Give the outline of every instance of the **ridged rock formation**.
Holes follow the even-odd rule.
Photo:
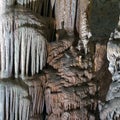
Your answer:
[[[120,12],[119,8],[120,0],[0,0],[0,98],[0,120],[100,120],[120,120],[120,110],[119,106],[120,100],[120,95],[119,91],[120,87],[119,83],[120,74],[119,76],[120,66],[120,45],[119,41],[120,37],[120,22],[119,20]]]
[[[45,90],[46,110],[48,115],[47,118],[49,120],[57,120],[55,119],[64,120],[68,119],[73,120],[73,119],[84,120],[90,118],[94,120],[95,119],[94,115],[90,114],[86,108],[86,106],[90,107],[90,110],[94,111],[96,108],[97,103],[93,100],[95,98],[92,98],[95,94],[96,90],[96,85],[91,81],[93,77],[92,70],[92,63],[90,59],[91,58],[82,59],[82,55],[78,57],[77,52],[73,47],[72,45],[73,39],[70,38],[64,39],[57,43],[51,44],[51,46],[49,50],[48,51],[48,63],[51,70],[47,69],[45,72],[48,80],[46,84],[47,89]],[[91,99],[89,99],[89,98],[91,95]]]

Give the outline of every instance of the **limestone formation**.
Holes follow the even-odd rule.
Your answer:
[[[29,112],[30,104],[30,100],[28,92],[28,88],[27,85],[25,85],[22,81],[18,80],[14,80],[11,78],[7,79],[5,79],[0,81],[0,99],[1,97],[0,102],[0,119],[3,120],[19,120],[17,119],[24,120],[29,120]]]
[[[23,79],[26,75],[34,75],[35,73],[39,73],[40,69],[41,71],[44,65],[45,67],[46,61],[47,52],[46,49],[46,39],[44,34],[44,30],[45,29],[41,30],[43,25],[44,27],[47,23],[44,18],[37,17],[32,14],[31,13],[30,11],[21,7],[18,7],[14,8],[14,11],[10,9],[8,11],[1,15],[1,17],[0,28],[2,32],[1,33],[1,78],[6,78],[12,76],[13,72],[15,73],[15,76],[17,79],[20,74]],[[6,10],[7,8],[9,6],[6,6]],[[45,20],[44,21],[44,22],[41,21]]]
[[[0,98],[0,120],[100,120],[120,120],[120,109],[119,105],[120,101],[120,58],[120,20],[119,0],[0,0]]]
[[[90,1],[88,0],[78,0],[77,13],[76,27],[78,34],[79,32],[79,36],[80,40],[78,41],[78,45],[79,51],[81,47],[80,42],[81,41],[82,41],[85,52],[87,55],[88,49],[87,48],[89,47],[87,46],[89,41],[89,39],[91,36],[91,35],[89,28],[88,21],[88,17],[87,13],[88,15],[87,11],[88,13],[87,9],[88,11],[88,7],[90,3]]]
[[[55,5],[55,12],[56,24],[56,28],[57,30],[60,29],[64,28],[68,33],[69,34],[73,33],[74,31],[75,18],[76,10],[76,6],[77,0],[56,0]]]

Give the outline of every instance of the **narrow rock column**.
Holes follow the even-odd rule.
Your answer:
[[[81,50],[82,46],[79,44],[82,42],[85,53],[87,54],[88,50],[87,47],[88,49],[87,43],[88,45],[89,39],[91,36],[91,34],[89,30],[88,21],[88,15],[87,14],[88,10],[87,12],[88,6],[90,3],[90,1],[88,0],[78,0],[77,7],[77,13],[76,17],[77,15],[76,23],[76,27],[77,31],[79,34],[80,41],[79,39],[78,44],[78,49]]]

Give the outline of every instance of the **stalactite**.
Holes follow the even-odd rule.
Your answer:
[[[88,30],[87,21],[86,17],[87,17],[85,12],[84,12],[82,13],[81,14],[81,18],[80,29],[80,33],[79,33],[81,37],[80,37],[83,43],[84,48],[86,55],[88,51],[87,48],[88,48],[87,45],[89,40],[88,37]]]
[[[42,25],[43,24],[39,22],[38,18],[37,18],[32,15],[27,11],[22,9],[23,12],[24,10],[24,14],[21,13],[20,10],[19,8],[15,10],[15,13],[10,13],[3,16],[5,17],[2,17],[1,28],[2,33],[1,40],[1,78],[8,77],[10,77],[15,70],[15,77],[18,77],[21,73],[21,77],[24,78],[25,75],[30,75],[28,74],[34,75],[35,73],[39,73],[39,72],[44,66],[46,62],[47,53],[46,52],[46,38],[43,36],[42,31],[39,30],[38,27],[39,29]],[[13,27],[11,31],[11,28],[14,24],[14,29]],[[34,28],[35,25],[35,27],[37,26],[38,28]],[[12,30],[14,30],[14,34],[13,32]],[[13,61],[13,57],[14,55],[14,59]],[[31,64],[31,68],[29,67]],[[46,19],[41,18],[44,20]],[[33,28],[31,27],[32,25],[33,27]],[[12,16],[15,15],[14,17]],[[15,22],[10,22],[13,21]],[[14,64],[13,62],[14,60]]]
[[[50,0],[51,2],[52,10],[55,4],[56,0]]]
[[[45,90],[45,100],[47,108],[46,109],[47,114],[50,114],[52,110],[52,102],[51,98],[52,100],[51,95],[51,90],[49,88]]]
[[[3,120],[29,120],[29,111],[30,101],[28,95],[28,89],[26,85],[23,86],[22,84],[22,87],[20,82],[14,82],[14,80],[10,80],[10,79],[8,80],[4,80],[0,82],[0,94],[1,92],[0,97],[1,97],[0,102],[0,119]]]
[[[24,82],[28,85],[29,89],[29,94],[31,97],[30,112],[30,118],[35,117],[33,116],[37,116],[39,119],[39,117],[42,113],[44,108],[44,99],[43,88],[41,83],[41,79],[38,78],[40,77],[36,78],[35,80],[33,79],[28,79]]]
[[[17,4],[20,5],[21,5],[27,8],[30,8],[33,12],[41,14],[43,16],[49,16],[49,1],[51,0],[17,0]],[[52,3],[54,3],[53,1]]]
[[[82,47],[80,43],[81,43],[82,40],[84,50],[85,50],[86,55],[88,51],[87,48],[88,48],[87,45],[89,41],[89,39],[91,36],[90,32],[89,31],[88,21],[87,16],[87,9],[89,2],[87,0],[83,1],[85,0],[78,0],[77,9],[77,14],[76,27],[77,31],[79,34],[80,41],[79,39],[78,44],[78,49],[80,50]]]
[[[75,10],[76,6],[76,0],[69,0],[65,1],[65,7],[66,5],[65,10],[65,17],[64,15],[65,19],[64,23],[64,27],[69,33],[70,31],[70,33],[74,31],[75,17],[76,10],[75,12],[76,8]]]
[[[59,30],[57,29],[62,29],[64,28],[68,33],[69,34],[73,33],[74,29],[75,17],[76,10],[75,12],[76,8],[76,0],[56,0],[55,5],[55,11],[56,25],[56,29]]]

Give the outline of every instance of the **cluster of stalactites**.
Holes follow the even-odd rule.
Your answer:
[[[29,93],[31,97],[31,101],[32,101],[30,108],[30,116],[33,117],[37,115],[41,115],[43,113],[44,105],[44,100],[43,87],[41,87],[40,82],[40,81],[37,82],[35,81],[30,83],[32,84],[30,85],[27,83],[29,86]]]
[[[1,15],[6,12],[7,8],[12,5],[14,5],[15,1],[16,0],[1,0],[0,3],[0,15]]]
[[[88,21],[87,14],[87,9],[90,1],[88,0],[58,0],[54,1],[56,0],[51,0],[51,4],[54,6],[55,4],[55,12],[56,26],[56,30],[62,30],[60,29],[67,31],[68,35],[74,34],[75,27],[79,35],[80,41],[79,39],[78,45],[78,49],[81,50],[81,44],[80,46],[81,41],[83,45],[82,47],[85,49],[85,53],[87,53],[88,49],[87,51],[87,46],[90,36],[91,38],[91,33],[89,31]]]
[[[11,13],[2,17],[1,19],[0,26],[0,34],[1,38],[0,41],[1,61],[1,78],[6,78],[12,76],[13,72],[14,73],[16,78],[20,75],[23,79],[26,76],[30,75],[30,76],[40,72],[45,64],[46,62],[47,53],[46,50],[46,40],[44,36],[42,31],[38,28],[41,28],[42,25],[39,21],[38,23],[38,19],[33,16],[28,14],[29,12],[24,11],[26,12],[23,14],[19,14],[21,13],[18,9],[15,13]]]
[[[38,13],[42,15],[43,16],[48,16],[49,14],[49,9],[50,11],[49,5],[49,1],[51,0],[17,0],[17,4],[18,4],[30,9],[36,13]]]
[[[46,59],[46,48],[45,39],[41,34],[35,33],[37,32],[33,29],[29,28],[22,27],[24,28],[20,28],[16,31],[15,32],[15,40],[14,44],[15,48],[13,51],[14,51],[14,57],[15,69],[14,67],[15,71],[15,76],[17,77],[19,75],[19,71],[21,71],[21,74],[23,78],[26,74],[28,77],[29,71],[32,76],[36,73],[39,73],[40,69],[41,71],[42,69],[46,62],[45,63]]]
[[[0,102],[0,120],[19,120],[17,119],[22,120],[29,120],[29,113],[30,101],[28,95],[28,91],[20,86],[18,85],[12,84],[14,83],[9,82],[8,84],[6,83],[0,83],[0,99],[1,97]]]
[[[43,6],[44,8],[43,12],[44,11],[43,15],[46,16],[47,16],[47,14],[49,7],[49,0],[1,0],[0,3],[0,13],[5,13],[6,9],[7,9],[11,6],[16,5],[14,4],[19,5],[20,5],[28,8],[37,13],[41,13],[42,11]]]
[[[56,27],[57,31],[59,29],[63,29],[63,28],[69,33],[73,32],[74,30],[75,19],[76,9],[76,0],[56,0],[55,7],[55,13],[56,23]]]

